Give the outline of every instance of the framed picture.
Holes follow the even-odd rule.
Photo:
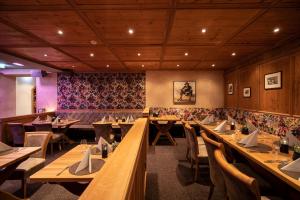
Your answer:
[[[268,74],[265,75],[265,88],[266,90],[271,89],[278,89],[282,87],[282,73],[281,71],[279,72]]]
[[[231,95],[233,94],[233,83],[229,83],[228,86],[227,90],[228,88],[228,94]]]
[[[179,105],[188,105],[195,104],[196,102],[196,81],[174,81],[173,84],[173,100],[174,104]]]
[[[243,88],[243,97],[247,98],[251,97],[251,88],[249,87],[245,88]]]

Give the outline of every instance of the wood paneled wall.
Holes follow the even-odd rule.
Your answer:
[[[225,73],[224,77],[225,81],[225,108],[238,108],[246,110],[255,111],[268,112],[278,114],[300,116],[300,50],[291,54],[262,61],[235,69]],[[282,88],[280,89],[265,90],[264,85],[264,76],[269,73],[273,73],[282,71]],[[250,87],[251,89],[251,97],[247,98],[243,97],[243,88]],[[229,96],[227,89],[229,83],[234,83],[234,94]]]

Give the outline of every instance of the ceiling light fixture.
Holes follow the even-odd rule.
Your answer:
[[[280,30],[280,28],[278,27],[274,28],[273,31],[274,33],[278,33]]]
[[[188,52],[185,52],[184,55],[187,56],[189,55]]]
[[[47,57],[49,55],[45,54],[44,53],[44,57]]]
[[[89,53],[90,57],[94,57],[94,53],[90,53],[90,55]]]
[[[128,32],[131,36],[134,32],[135,31],[131,28],[130,29],[129,27]]]
[[[137,53],[138,56],[141,56],[141,53]]]
[[[236,53],[234,52],[232,52],[231,56],[236,56]]]
[[[65,33],[61,30],[59,30],[56,32],[60,35],[63,35]]]
[[[96,40],[92,40],[91,39],[90,44],[95,45],[99,44],[98,43]]]
[[[178,64],[175,66],[180,67],[180,65]]]
[[[75,68],[77,66],[72,65],[72,68]]]
[[[106,67],[109,68],[111,66],[107,64]]]
[[[201,32],[203,33],[201,34],[205,34],[206,32],[206,28],[202,28]]]
[[[14,62],[11,64],[18,66],[25,66],[23,64],[15,62]]]
[[[215,64],[210,65],[213,67],[215,67]]]
[[[144,64],[142,64],[142,68],[144,68]]]

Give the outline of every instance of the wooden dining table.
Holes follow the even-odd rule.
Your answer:
[[[134,125],[133,124],[135,123],[133,122],[129,122],[115,121],[101,122],[103,121],[96,121],[98,122],[94,122],[93,125],[96,124],[96,125],[99,124],[97,125],[106,124],[111,124],[112,128],[120,128],[120,124]]]
[[[73,120],[60,120],[62,121],[56,123],[54,122],[50,122],[52,123],[52,127],[55,128],[61,129],[64,128],[68,128],[72,125],[76,123],[80,122],[80,120],[75,120],[71,119]],[[37,122],[31,121],[33,122],[24,123],[24,126],[33,126],[34,123],[38,124],[39,123],[47,123],[47,121],[43,121]]]
[[[3,152],[0,153],[0,185],[10,176],[19,164],[25,160],[31,155],[35,153],[41,149],[41,147],[13,147],[12,150],[10,150]]]
[[[234,131],[225,131],[225,133],[220,133],[213,130],[217,125],[204,125],[199,121],[194,121],[199,125],[202,130],[204,130],[210,134],[214,135],[217,139],[236,151],[250,161],[258,165],[278,178],[283,182],[291,187],[298,192],[296,192],[298,196],[300,193],[300,177],[291,177],[288,173],[279,169],[284,165],[292,161],[292,151],[287,154],[282,153],[274,151],[274,143],[278,143],[280,138],[277,136],[261,131],[258,136],[258,145],[254,147],[246,148],[238,143],[239,140],[246,136],[242,134],[238,130]]]
[[[170,132],[170,130],[172,127],[176,122],[181,120],[180,118],[175,115],[163,115],[161,116],[155,117],[151,116],[150,119],[150,120],[155,126],[158,130],[158,132],[152,144],[154,146],[156,145],[159,138],[164,134],[173,145],[177,145],[176,141],[175,140],[172,136]]]

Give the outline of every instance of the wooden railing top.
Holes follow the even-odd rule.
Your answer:
[[[79,200],[86,200],[99,199],[99,198],[107,200],[123,200],[128,199],[128,196],[133,183],[140,154],[142,149],[141,149],[144,138],[146,136],[147,130],[148,118],[138,118],[125,137],[114,152],[108,159],[99,173],[93,180],[81,196]]]
[[[151,108],[147,107],[143,110],[142,114],[143,112],[143,117],[149,117],[150,113],[150,109]]]
[[[15,121],[28,118],[40,116],[51,115],[55,114],[55,112],[44,112],[42,113],[37,113],[25,115],[14,116],[10,117],[0,118],[0,123],[4,122],[8,122]]]

